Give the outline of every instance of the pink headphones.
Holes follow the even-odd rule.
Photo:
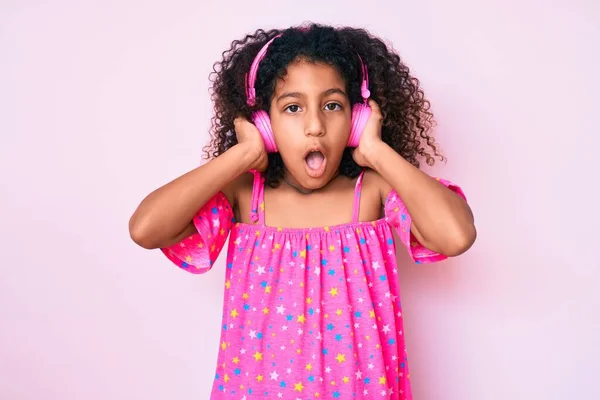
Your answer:
[[[364,102],[355,104],[352,110],[352,125],[348,143],[348,147],[357,147],[359,143],[360,138],[371,112],[368,102],[370,95],[368,88],[368,71],[359,55],[362,79],[361,88],[361,95]],[[281,33],[267,42],[258,53],[251,65],[249,73],[246,74],[245,79],[247,102],[248,106],[254,106],[256,102],[256,91],[254,87],[259,64],[265,56],[267,50],[269,46]],[[268,153],[273,153],[278,151],[275,143],[268,113],[263,110],[257,110],[252,113],[252,119],[259,131],[265,143],[265,148]]]

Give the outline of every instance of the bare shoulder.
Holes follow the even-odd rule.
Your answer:
[[[242,174],[235,179],[227,185],[222,189],[223,194],[226,196],[234,211],[236,215],[236,219],[239,214],[240,202],[244,202],[244,200],[250,198],[252,192],[253,184],[253,174],[247,172]]]
[[[379,173],[371,169],[367,169],[364,176],[363,181],[363,187],[368,191],[372,193],[377,193],[383,206],[386,198],[391,190],[391,187]]]

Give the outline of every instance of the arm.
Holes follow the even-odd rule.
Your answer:
[[[373,149],[378,154],[373,159],[373,167],[398,194],[404,203],[412,218],[411,232],[423,246],[433,251],[450,256],[460,255],[470,248],[476,237],[473,215],[466,201],[451,190],[417,168],[404,159],[385,143],[381,143]]]
[[[411,232],[423,246],[433,251],[449,256],[455,256],[463,253],[471,247],[476,237],[476,231],[472,212],[466,201],[454,192],[408,162],[380,139],[381,114],[375,102],[371,101],[372,115],[364,132],[359,147],[355,152],[354,158],[360,164],[373,169],[398,193],[412,218]]]
[[[129,221],[129,228],[131,239],[142,247],[150,249],[162,247],[167,247],[196,232],[196,228],[191,221],[200,208],[213,196],[219,191],[223,191],[231,204],[235,204],[235,181],[240,175],[253,168],[262,169],[266,168],[266,154],[259,134],[255,127],[248,122],[236,120],[236,133],[240,142],[218,157],[170,182],[149,194],[140,204]]]

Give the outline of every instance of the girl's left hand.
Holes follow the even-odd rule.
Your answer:
[[[383,118],[381,111],[378,105],[374,100],[370,99],[369,101],[369,105],[371,109],[371,113],[361,136],[358,147],[353,152],[354,161],[360,166],[374,169],[372,160],[377,156],[377,149],[381,144],[385,144],[381,139],[381,133]]]

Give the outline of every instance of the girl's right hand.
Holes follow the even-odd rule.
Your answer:
[[[234,121],[234,128],[238,142],[238,145],[244,147],[249,155],[252,155],[251,159],[252,161],[249,170],[257,170],[261,172],[265,171],[268,165],[268,159],[267,154],[262,137],[256,126],[245,118],[243,117],[237,117]]]

